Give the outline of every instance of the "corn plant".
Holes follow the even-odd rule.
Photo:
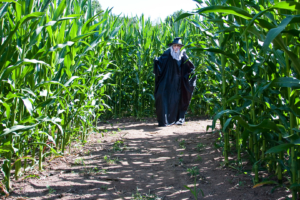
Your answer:
[[[212,128],[215,128],[216,120],[220,119],[224,142],[224,155],[226,164],[228,165],[229,137],[236,139],[237,158],[239,163],[241,159],[241,150],[247,151],[253,164],[254,178],[255,183],[259,182],[258,172],[263,166],[267,166],[268,170],[277,173],[278,182],[282,183],[283,179],[282,175],[283,171],[287,171],[286,178],[291,181],[289,187],[292,191],[293,199],[297,199],[297,193],[299,189],[299,153],[299,133],[298,129],[299,125],[298,103],[299,99],[299,52],[298,15],[300,3],[294,2],[280,2],[276,1],[272,4],[264,1],[252,2],[231,0],[226,2],[212,1],[205,1],[206,7],[200,7],[194,12],[181,14],[177,20],[194,15],[201,15],[203,19],[198,26],[200,30],[211,33],[207,37],[207,42],[214,39],[215,43],[208,43],[205,47],[198,45],[191,50],[198,52],[201,51],[209,57],[206,63],[207,68],[214,73],[204,73],[211,77],[214,82],[211,87],[216,87],[211,93],[218,97],[215,104],[217,109],[214,118]]]
[[[289,187],[293,194],[293,200],[298,198],[300,180],[299,161],[299,104],[299,31],[298,14],[300,4],[296,2],[240,1],[235,0],[223,1],[196,1],[200,5],[193,11],[185,14],[181,11],[154,25],[143,16],[130,18],[111,15],[110,10],[102,11],[93,0],[32,0],[0,1],[0,82],[0,116],[1,120],[0,135],[0,153],[2,164],[1,169],[6,187],[9,191],[12,170],[16,179],[32,167],[37,167],[42,170],[45,157],[63,155],[74,139],[85,143],[99,119],[133,116],[139,118],[155,115],[153,94],[154,88],[153,59],[164,52],[174,37],[180,36],[196,69],[197,80],[197,88],[194,92],[189,112],[196,115],[209,115],[214,118],[212,126],[214,130],[216,121],[220,120],[225,161],[226,166],[230,164],[228,155],[231,150],[230,140],[235,141],[234,147],[237,151],[237,164],[242,165],[242,152],[247,152],[253,165],[254,183],[260,183],[259,171],[265,168],[277,175],[279,185],[286,179],[290,182]]]
[[[78,0],[72,1],[64,0],[58,1],[20,0],[18,1],[0,1],[1,13],[0,19],[1,25],[0,32],[2,40],[0,46],[1,55],[0,78],[1,83],[0,100],[1,104],[0,153],[3,163],[1,169],[8,190],[10,186],[11,170],[15,171],[14,177],[18,179],[23,169],[37,165],[42,171],[42,163],[46,156],[53,154],[59,155],[63,154],[70,143],[72,137],[78,137],[84,142],[100,115],[109,108],[104,101],[106,97],[104,81],[109,78],[112,72],[109,68],[111,64],[105,55],[105,50],[116,41],[112,40],[120,28],[106,22],[112,20],[108,10],[96,13],[91,0],[85,1]]]

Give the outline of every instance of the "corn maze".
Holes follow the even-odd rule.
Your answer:
[[[154,24],[143,16],[130,18],[113,15],[110,10],[97,10],[91,0],[0,0],[0,117],[1,121],[0,134],[1,187],[9,192],[11,179],[17,180],[23,172],[35,167],[42,171],[45,158],[64,155],[75,139],[85,142],[91,133],[97,132],[96,125],[99,121],[112,118],[133,117],[138,119],[155,116],[154,95],[153,58],[162,54],[174,37],[180,36],[196,68],[197,86],[193,95],[188,114],[192,116],[209,115],[214,121],[208,128],[215,130],[216,122],[220,121],[221,127],[218,131],[222,137],[221,145],[226,166],[242,167],[242,154],[247,154],[254,174],[254,184],[276,184],[280,187],[286,187],[291,191],[293,200],[298,199],[300,190],[300,63],[300,3],[296,1],[259,1],[230,0],[224,1],[212,0],[196,1],[199,7],[187,12],[183,12]],[[275,181],[261,182],[260,171],[267,171],[277,177]],[[231,151],[236,155],[237,160],[229,160],[228,156]]]

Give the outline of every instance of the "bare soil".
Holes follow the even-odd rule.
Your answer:
[[[219,132],[206,131],[207,125],[211,125],[212,120],[191,120],[180,126],[158,127],[154,119],[148,119],[142,122],[125,119],[109,121],[110,124],[99,124],[99,133],[90,135],[86,144],[74,143],[71,148],[71,152],[63,157],[55,157],[44,162],[44,171],[40,172],[32,170],[28,172],[18,181],[12,181],[14,190],[7,199],[73,199],[143,199],[173,199],[195,199],[192,193],[184,187],[185,185],[193,189],[195,182],[198,199],[220,200],[225,199],[240,200],[244,199],[251,200],[285,199],[290,197],[290,192],[281,187],[270,193],[274,185],[269,185],[253,188],[253,176],[251,172],[246,174],[235,167],[225,167],[223,163],[222,148],[218,148],[213,144],[218,142]],[[245,168],[251,168],[250,163],[245,162]],[[201,196],[200,188],[205,196]],[[31,178],[27,177],[31,174]]]

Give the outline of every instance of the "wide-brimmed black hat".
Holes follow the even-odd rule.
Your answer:
[[[173,41],[173,42],[168,45],[170,46],[174,44],[177,44],[183,46],[185,45],[182,44],[181,37],[176,37]]]

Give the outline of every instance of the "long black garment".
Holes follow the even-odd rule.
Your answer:
[[[189,105],[196,82],[196,76],[195,76],[189,80],[189,75],[194,72],[194,66],[188,59],[185,53],[185,51],[180,63],[172,57],[170,53],[170,49],[167,49],[162,56],[154,60],[154,68],[153,72],[155,75],[155,102],[157,118],[159,126],[165,126],[170,125],[176,123],[180,124],[184,122],[184,117]]]

